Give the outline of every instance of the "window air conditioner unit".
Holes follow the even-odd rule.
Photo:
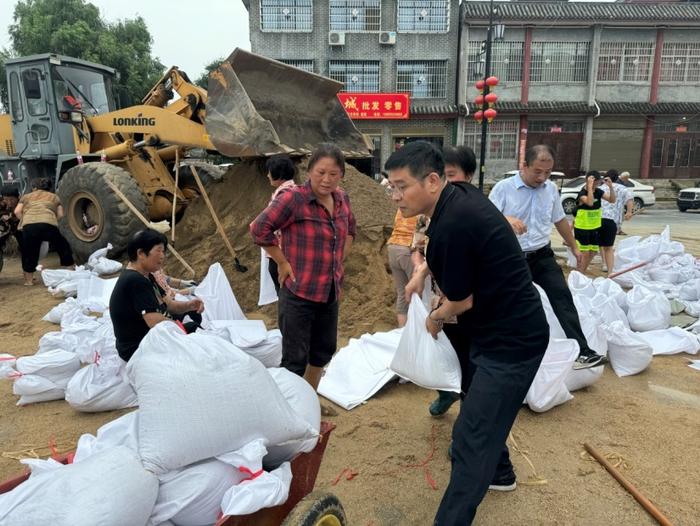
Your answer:
[[[397,33],[394,31],[383,31],[379,33],[379,43],[386,45],[395,45],[396,43]]]
[[[328,42],[330,46],[345,46],[345,32],[335,31],[330,31],[328,37]]]

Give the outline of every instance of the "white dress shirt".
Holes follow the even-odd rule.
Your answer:
[[[519,173],[496,184],[489,194],[489,198],[504,215],[514,217],[522,221],[527,227],[527,232],[517,237],[523,251],[528,252],[540,249],[549,244],[553,225],[566,217],[561,202],[560,196],[555,184],[548,180],[542,185],[536,188],[532,188],[525,183]]]

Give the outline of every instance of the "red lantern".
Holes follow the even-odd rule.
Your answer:
[[[484,113],[480,110],[474,113],[474,119],[479,123],[481,123],[483,119]]]
[[[475,104],[480,107],[481,106],[483,105],[484,101],[484,96],[482,95],[478,95],[474,100]]]
[[[490,123],[494,120],[497,115],[497,111],[493,108],[489,108],[483,112],[483,116],[486,117],[487,121]]]
[[[489,77],[488,77],[485,82],[487,86],[492,87],[494,87],[498,85],[499,84],[499,80],[497,77],[493,76]]]
[[[483,91],[483,90],[485,86],[485,82],[483,79],[479,79],[481,80],[476,81],[475,85],[478,90]]]
[[[490,105],[492,105],[497,101],[498,97],[495,93],[488,93],[484,98],[486,102]]]

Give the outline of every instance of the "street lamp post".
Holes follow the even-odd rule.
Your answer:
[[[491,68],[492,46],[495,29],[495,39],[499,41],[503,39],[504,33],[504,27],[501,23],[494,27],[494,15],[497,14],[497,8],[494,9],[493,0],[490,0],[489,9],[489,22],[485,44],[485,60],[483,64],[483,78],[484,84],[483,93],[483,97],[481,105],[481,110],[483,117],[481,123],[482,128],[481,133],[479,173],[479,189],[483,192],[484,180],[484,171],[487,143],[488,126],[490,119],[485,118],[486,110],[490,107],[486,97],[491,91],[492,86],[487,83],[487,79],[491,76]]]

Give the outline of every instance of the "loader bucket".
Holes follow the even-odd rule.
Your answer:
[[[237,48],[209,77],[205,125],[210,140],[220,153],[232,157],[262,157],[279,153],[308,154],[321,142],[333,142],[349,157],[367,157],[371,155],[371,145],[355,127],[336,95],[342,87],[341,83]]]

